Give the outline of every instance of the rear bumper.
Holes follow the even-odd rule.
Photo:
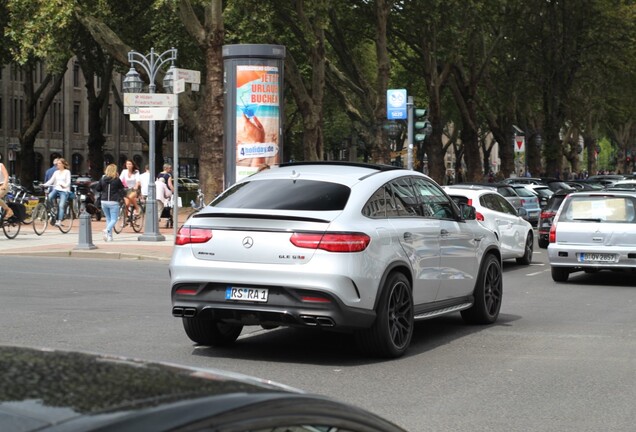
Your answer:
[[[571,245],[551,244],[548,247],[548,256],[550,265],[554,267],[586,268],[603,269],[636,269],[636,246],[632,247],[618,247],[610,249],[580,245],[582,246]],[[581,253],[615,254],[615,259],[611,262],[582,262],[579,257]]]
[[[225,300],[226,286],[222,284],[206,283],[175,284],[172,288],[172,314],[176,317],[200,317],[230,323],[249,325],[304,327],[316,327],[336,329],[357,329],[370,327],[375,319],[375,311],[348,307],[336,297],[320,292],[312,292],[308,290],[270,286],[262,286],[269,290],[268,303]],[[181,289],[197,294],[182,294],[177,291]],[[312,297],[321,301],[307,301],[303,299]]]

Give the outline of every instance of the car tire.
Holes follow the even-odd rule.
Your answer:
[[[538,246],[543,249],[547,249],[549,244],[549,241],[544,239],[539,238],[538,242]]]
[[[410,282],[404,274],[399,272],[389,274],[381,292],[377,308],[376,319],[370,328],[356,332],[356,337],[358,344],[362,350],[369,354],[386,358],[397,358],[404,354],[410,344],[414,328],[414,322],[412,288]]]
[[[183,318],[183,326],[187,335],[191,340],[200,345],[213,346],[226,346],[234,343],[241,333],[243,326],[239,325],[228,324],[213,320],[195,317],[193,318]]]
[[[497,320],[501,306],[503,290],[503,283],[501,263],[497,257],[492,254],[488,254],[484,258],[479,276],[473,293],[474,299],[474,303],[471,308],[461,311],[461,315],[465,322],[473,324],[491,324]]]
[[[567,281],[569,277],[570,269],[565,267],[551,267],[551,274],[553,281],[558,282],[565,282]]]
[[[532,262],[533,252],[533,248],[534,240],[532,232],[528,232],[526,240],[524,247],[524,255],[521,257],[516,259],[516,262],[521,265],[528,265]]]

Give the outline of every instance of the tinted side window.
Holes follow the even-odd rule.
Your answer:
[[[409,178],[405,177],[394,180],[391,184],[390,192],[395,203],[397,214],[400,217],[405,217],[422,216],[422,210],[410,182]]]
[[[382,218],[399,216],[388,185],[384,185],[373,194],[363,208],[362,213],[364,215],[371,218]]]
[[[495,195],[493,196],[496,201],[497,201],[502,212],[507,213],[514,216],[518,216],[517,212],[511,204],[504,198],[500,196]]]
[[[211,206],[224,208],[269,209],[315,211],[331,211],[344,209],[350,195],[350,188],[341,184],[321,181],[281,179],[252,180],[236,184],[212,202]]]
[[[453,210],[453,204],[439,187],[424,179],[420,178],[413,178],[414,187],[422,203],[423,211],[423,216],[439,219],[451,219],[455,218],[455,214]]]

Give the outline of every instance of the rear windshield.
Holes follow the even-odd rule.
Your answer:
[[[271,179],[270,180],[250,181],[234,185],[215,200],[211,205],[220,208],[265,209],[315,211],[331,211],[344,209],[350,195],[350,189],[342,184],[309,180]]]
[[[600,222],[623,223],[634,223],[636,216],[636,206],[634,201],[631,197],[608,196],[583,196],[579,197],[574,197],[567,203],[563,210],[559,220],[573,222]]]
[[[518,195],[517,195],[512,187],[498,187],[497,190],[502,196],[507,197],[518,197]]]
[[[536,197],[536,195],[526,189],[522,187],[523,188],[515,188],[515,191],[519,196],[524,197]]]

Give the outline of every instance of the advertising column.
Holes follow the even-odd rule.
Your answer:
[[[282,159],[283,95],[283,63],[285,55],[285,47],[276,45],[225,45],[223,49],[224,66],[225,124],[225,173],[224,186],[227,187],[236,182],[259,171],[280,163]]]

